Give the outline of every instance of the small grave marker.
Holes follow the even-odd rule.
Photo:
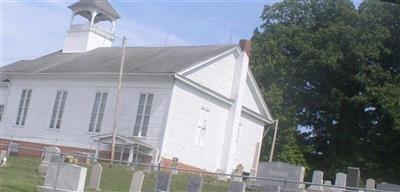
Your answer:
[[[360,169],[358,168],[352,167],[348,167],[347,170],[347,174],[346,185],[349,187],[353,187],[357,188],[359,187],[360,179]]]
[[[169,192],[169,190],[171,182],[171,175],[169,174],[164,173],[160,172],[159,172],[157,181],[156,186],[156,191],[159,192]]]
[[[178,168],[178,164],[179,160],[177,157],[173,157],[172,160],[172,168],[170,172],[172,173],[170,174],[177,174],[178,172],[179,171],[175,168]]]
[[[369,190],[375,190],[375,185],[376,183],[374,179],[372,179],[370,178],[366,180],[366,189]]]
[[[38,169],[40,173],[45,174],[47,170],[51,157],[56,154],[60,154],[61,151],[60,150],[58,147],[51,146],[49,147],[45,147],[44,150],[43,155],[43,159]]]
[[[242,182],[243,169],[244,169],[243,165],[242,164],[238,164],[235,169],[234,171],[234,175],[236,176],[230,176],[232,177],[232,181],[241,182]]]
[[[203,178],[198,176],[190,176],[189,179],[187,187],[187,192],[201,192],[202,190],[203,182]]]
[[[141,191],[142,183],[143,185],[144,173],[142,171],[138,171],[136,172],[135,172],[132,178],[129,190],[129,192],[139,192]]]
[[[7,165],[6,161],[7,163],[7,151],[3,150],[1,150],[0,153],[0,166],[6,166]]]
[[[316,171],[313,171],[312,182],[314,184],[318,184],[318,185],[312,185],[308,188],[307,192],[318,192],[323,191],[323,186],[319,185],[320,184],[323,184],[323,172],[318,170],[314,170]]]
[[[346,185],[346,179],[347,175],[343,173],[337,173],[336,175],[335,182],[335,186],[340,187],[345,187]],[[344,188],[335,188],[334,191],[343,191],[346,189]]]
[[[92,166],[92,168],[90,178],[89,184],[88,188],[95,189],[96,191],[100,191],[100,185],[102,174],[102,169],[103,169],[101,165],[100,164],[96,164]]]

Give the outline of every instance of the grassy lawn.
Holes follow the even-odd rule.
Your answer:
[[[8,167],[0,167],[0,192],[32,192],[36,191],[36,186],[42,185],[44,179],[37,170],[41,160],[36,158],[10,157],[8,161]],[[127,166],[116,164],[112,166],[108,164],[103,164],[103,170],[100,188],[101,188],[103,192],[128,192],[133,173]],[[203,192],[211,192],[228,191],[228,183],[216,180],[214,177],[204,176]],[[179,172],[181,173],[172,176],[171,191],[186,191],[187,181],[192,174]],[[154,191],[156,177],[153,172],[145,175],[144,183],[142,187],[142,191]],[[91,170],[90,166],[80,165],[88,168],[86,182],[86,187],[88,184]],[[87,190],[88,192],[93,190]]]
[[[21,192],[36,191],[36,186],[42,184],[42,179],[40,175],[37,170],[40,163],[40,159],[29,158],[13,157],[8,158],[8,167],[0,167],[0,191],[5,192]]]

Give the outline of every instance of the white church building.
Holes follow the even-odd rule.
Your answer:
[[[254,172],[257,167],[265,127],[274,123],[248,65],[249,41],[242,40],[239,45],[182,46],[160,47],[126,47],[126,51],[117,124],[117,148],[116,159],[126,161],[134,161],[141,151],[141,161],[151,161],[169,165],[172,159],[177,158],[181,167],[212,171],[221,170],[230,173],[238,164],[242,164],[246,172]],[[62,50],[31,60],[22,60],[1,68],[0,97],[0,141],[7,144],[11,142],[20,146],[41,148],[51,145],[57,145],[62,151],[92,153],[97,157],[109,157],[114,121],[122,48],[112,46],[115,22],[120,17],[116,10],[106,1],[88,0],[80,0],[69,7],[73,13],[71,24]],[[87,19],[87,23],[77,25],[73,22],[77,16]],[[30,156],[38,154],[21,148],[18,152]],[[110,29],[102,28],[100,23],[111,22]]]

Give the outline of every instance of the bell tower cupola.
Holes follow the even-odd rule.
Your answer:
[[[114,39],[114,34],[115,24],[116,20],[120,18],[118,13],[110,4],[107,0],[81,0],[69,6],[72,11],[72,16],[69,30],[66,37],[64,45],[63,52],[68,53],[76,53],[89,51],[95,49],[99,47],[111,47],[112,43]]]

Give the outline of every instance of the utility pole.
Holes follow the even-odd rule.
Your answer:
[[[117,93],[115,105],[114,119],[113,126],[112,138],[111,151],[111,163],[113,163],[115,150],[117,133],[118,121],[118,117],[120,105],[120,97],[122,85],[122,80],[124,67],[126,43],[126,39],[125,35],[122,39],[122,51],[120,67],[119,79]]]
[[[273,155],[275,146],[276,138],[278,129],[278,125],[279,121],[278,119],[276,120],[275,121],[275,128],[273,138],[271,149],[269,160],[269,162],[272,162]]]

